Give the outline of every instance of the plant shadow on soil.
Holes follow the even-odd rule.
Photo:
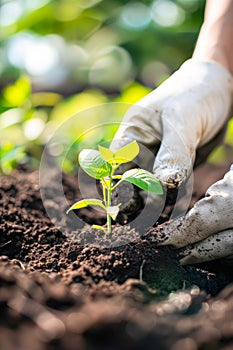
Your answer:
[[[56,204],[53,200],[56,189],[56,173],[46,192],[46,207],[53,211],[57,221],[55,226],[47,216],[40,196],[37,172],[29,173],[17,171],[10,176],[1,176],[0,181],[0,342],[4,350],[21,348],[34,350],[53,349],[156,349],[171,349],[217,349],[229,344],[233,336],[226,326],[226,310],[233,309],[233,289],[230,284],[233,280],[232,267],[223,261],[193,266],[179,266],[179,252],[169,247],[157,247],[156,232],[163,228],[163,224],[142,234],[127,226],[115,225],[111,239],[101,232],[92,230],[88,224],[77,228],[75,218],[62,215],[68,209],[62,198],[56,198]],[[193,194],[193,203],[202,196],[208,186],[221,177],[227,170],[229,163],[221,168],[206,168],[198,170],[215,174]],[[66,197],[71,204],[81,198],[75,177],[65,175],[62,180]],[[85,209],[80,213],[91,221],[96,212]],[[217,301],[222,303],[219,308],[210,306]],[[104,219],[100,215],[97,223],[102,224]],[[67,232],[63,232],[62,227],[68,226]]]

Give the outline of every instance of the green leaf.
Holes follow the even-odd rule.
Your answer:
[[[163,190],[161,185],[157,178],[151,173],[145,170],[141,169],[132,169],[130,170],[125,172],[122,176],[122,180],[128,181],[129,182],[144,190],[158,194],[163,194]]]
[[[100,152],[101,157],[106,161],[109,162],[114,159],[114,157],[115,153],[109,149],[99,145],[98,147]]]
[[[92,228],[99,230],[101,230],[105,233],[107,233],[106,229],[103,227],[99,225],[92,225]]]
[[[79,201],[74,204],[68,209],[66,213],[68,214],[71,210],[78,209],[80,209],[91,205],[94,206],[99,206],[105,210],[106,212],[106,208],[105,206],[102,202],[101,200],[95,199],[85,199],[80,201]]]
[[[115,161],[117,161],[117,163],[123,163],[132,161],[138,154],[139,152],[139,147],[137,142],[135,141],[132,142],[115,152]]]
[[[106,162],[101,156],[99,151],[89,149],[85,149],[80,152],[79,157],[79,161],[80,165],[85,172],[92,177],[96,179],[101,179],[107,176],[111,173],[112,168],[111,165]]]
[[[99,147],[100,153],[103,159],[109,163],[112,164],[120,164],[132,161],[138,154],[139,152],[139,147],[136,141],[134,141],[129,144],[125,146],[118,150],[119,151],[114,152],[104,147],[100,146]]]
[[[119,212],[119,206],[110,206],[106,208],[107,214],[110,215],[113,220],[116,220],[116,218]]]

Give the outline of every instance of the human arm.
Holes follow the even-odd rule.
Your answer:
[[[200,60],[204,60],[216,62],[220,64],[228,70],[233,75],[233,57],[232,53],[233,47],[233,24],[232,20],[233,16],[233,0],[207,0],[206,5],[204,21],[199,35],[193,55],[193,58]]]

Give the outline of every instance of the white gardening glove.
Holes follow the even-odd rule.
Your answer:
[[[230,171],[225,175],[223,179],[210,186],[206,193],[205,197],[196,203],[192,209],[183,217],[177,219],[172,222],[168,223],[161,235],[160,239],[162,245],[172,245],[178,248],[186,247],[187,245],[195,243],[184,251],[185,258],[181,259],[181,264],[188,264],[204,262],[220,258],[233,256],[233,165]]]
[[[233,80],[229,72],[217,63],[190,59],[183,64],[180,69],[176,72],[160,86],[129,109],[126,114],[112,143],[111,148],[115,150],[135,139],[151,150],[156,157],[153,167],[153,171],[160,181],[169,188],[174,188],[186,181],[192,170],[196,155],[196,149],[202,151],[202,158],[207,156],[220,140],[220,135],[230,116],[231,108]],[[159,149],[160,140],[161,144]]]

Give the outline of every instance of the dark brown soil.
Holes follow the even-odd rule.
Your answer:
[[[168,247],[157,247],[156,238],[156,231],[138,232],[128,226],[115,225],[111,239],[98,232],[91,230],[89,226],[77,228],[73,219],[69,217],[65,219],[69,229],[62,233],[47,216],[40,197],[37,172],[27,173],[17,171],[10,176],[0,176],[0,350],[42,350],[62,349],[66,350],[85,349],[109,350],[122,349],[170,349],[174,350],[219,349],[233,349],[233,269],[223,261],[196,266],[179,266],[179,252]],[[195,181],[193,203],[202,196],[209,185],[223,176],[230,164],[220,168],[207,166],[198,169],[196,179],[202,178],[201,188]],[[66,196],[72,204],[79,196],[75,179],[70,176],[64,176],[63,181]],[[51,210],[55,211],[60,229],[64,226],[64,216],[58,214],[66,212],[67,207],[58,196],[56,206],[51,205]],[[82,210],[81,215],[87,217],[90,223],[95,212]],[[53,197],[56,181],[47,194]],[[98,216],[99,223],[103,223],[103,217]],[[163,229],[161,224],[156,230]],[[211,178],[205,175],[211,173]]]

